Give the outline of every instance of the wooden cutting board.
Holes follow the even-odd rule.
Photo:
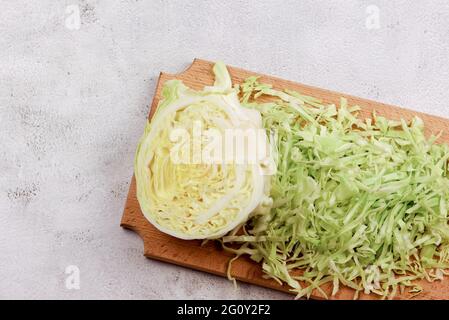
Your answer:
[[[122,227],[133,230],[144,240],[144,255],[149,258],[160,260],[226,277],[227,265],[232,255],[223,250],[212,241],[201,247],[200,241],[187,241],[174,238],[159,231],[148,222],[141,212],[136,196],[136,186],[134,176],[131,183],[121,223]],[[232,67],[228,67],[234,84],[240,83],[248,77],[254,75],[261,76],[261,82],[272,84],[276,88],[286,88],[319,98],[325,102],[339,104],[340,97],[347,97],[349,105],[359,105],[362,109],[359,116],[365,118],[370,117],[374,110],[380,115],[393,119],[403,118],[408,120],[417,115],[424,120],[426,127],[426,134],[435,134],[443,132],[438,142],[449,143],[449,120],[408,110],[393,106],[301,84]],[[161,94],[161,90],[165,81],[175,78],[181,80],[188,86],[195,89],[201,89],[207,85],[212,85],[214,81],[212,70],[213,63],[205,60],[195,59],[188,69],[179,74],[160,73],[159,79],[149,115],[150,118],[157,107]],[[260,265],[245,257],[241,257],[233,263],[232,274],[238,280],[274,289],[289,292],[289,287],[279,285],[276,281],[264,279]],[[419,284],[423,287],[424,292],[413,299],[449,299],[449,277],[444,280],[431,283],[421,280]],[[354,294],[353,289],[343,288],[331,299],[352,299]],[[360,294],[359,299],[378,299],[375,295]],[[411,294],[405,293],[396,297],[400,299],[407,299],[412,298]],[[329,294],[332,290],[332,284],[323,286],[324,291]],[[314,292],[311,298],[322,298],[318,292]]]

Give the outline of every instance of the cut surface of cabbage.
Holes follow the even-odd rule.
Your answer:
[[[203,91],[196,91],[186,87],[179,79],[165,82],[162,94],[163,98],[152,119],[148,122],[137,149],[135,160],[135,172],[138,200],[145,217],[156,227],[163,232],[182,239],[207,239],[218,238],[245,222],[250,214],[267,204],[270,179],[267,178],[264,164],[273,162],[268,154],[253,161],[237,161],[236,158],[226,159],[226,133],[263,132],[263,137],[258,136],[259,147],[266,147],[267,140],[263,129],[261,116],[258,111],[242,107],[238,99],[237,90],[233,88],[229,74],[224,64],[219,62],[213,68],[216,78],[213,86],[205,87]],[[253,151],[247,140],[246,143],[231,145],[236,154],[248,155]]]

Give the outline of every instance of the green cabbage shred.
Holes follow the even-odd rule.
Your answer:
[[[263,125],[275,146],[277,173],[271,178],[271,195],[273,206],[269,214],[254,214],[241,231],[236,230],[221,239],[224,247],[240,256],[245,254],[261,264],[267,277],[289,285],[298,298],[311,296],[315,289],[326,299],[330,296],[320,287],[329,282],[333,288],[331,296],[336,295],[342,286],[354,288],[356,297],[362,292],[366,294],[373,293],[385,298],[391,298],[405,290],[415,294],[422,290],[414,280],[423,279],[428,281],[441,280],[449,265],[449,231],[448,220],[449,190],[448,167],[449,149],[447,145],[434,143],[439,137],[425,138],[423,121],[416,117],[408,123],[404,120],[394,121],[375,114],[372,119],[358,119],[359,106],[349,106],[347,100],[342,98],[339,106],[325,104],[318,99],[287,90],[280,91],[258,81],[257,77],[250,77],[239,87],[242,106],[260,111],[262,115]]]

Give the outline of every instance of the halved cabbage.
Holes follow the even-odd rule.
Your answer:
[[[237,89],[233,89],[229,74],[224,64],[219,62],[213,68],[216,78],[213,86],[205,87],[203,91],[195,91],[187,87],[180,80],[172,80],[165,83],[162,94],[163,98],[152,119],[148,124],[138,146],[135,159],[135,174],[137,186],[137,197],[145,217],[156,227],[163,232],[182,239],[193,239],[218,238],[246,221],[251,213],[269,207],[271,202],[267,195],[269,191],[269,170],[275,167],[270,153],[266,135],[262,125],[261,115],[258,111],[242,107],[238,98]],[[249,139],[238,144],[235,140],[246,134],[256,134],[258,150]],[[231,158],[227,157],[229,144],[234,152]],[[226,138],[229,131],[234,135],[229,142]],[[221,142],[215,138],[224,138]]]

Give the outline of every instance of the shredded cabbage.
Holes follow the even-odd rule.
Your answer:
[[[162,93],[163,97],[153,117],[146,127],[137,149],[135,160],[135,173],[137,189],[137,197],[145,217],[160,230],[173,236],[184,239],[208,239],[220,237],[246,221],[252,212],[266,210],[270,203],[266,194],[269,190],[270,179],[264,175],[272,162],[269,154],[252,162],[225,161],[224,157],[219,157],[223,147],[211,148],[219,155],[210,161],[203,159],[209,154],[204,152],[215,141],[209,141],[207,134],[216,132],[219,138],[225,136],[227,128],[239,132],[243,130],[260,130],[266,143],[266,137],[262,125],[262,120],[259,111],[241,107],[238,97],[238,91],[232,87],[230,76],[223,63],[218,63],[213,67],[216,78],[214,85],[206,88],[202,91],[195,91],[185,86],[181,81],[173,80],[165,82]],[[235,145],[244,153],[250,147],[246,144]]]
[[[309,297],[315,289],[324,297],[329,297],[320,287],[327,282],[333,284],[332,296],[336,294],[342,285],[353,288],[357,297],[360,292],[376,294],[384,298],[393,298],[398,291],[408,289],[412,293],[419,293],[422,289],[412,281],[423,278],[432,281],[440,279],[449,265],[449,232],[447,211],[449,199],[448,159],[449,146],[435,143],[436,137],[425,138],[422,119],[415,118],[409,123],[403,120],[395,121],[374,114],[372,119],[357,119],[358,106],[349,106],[343,97],[338,109],[335,105],[326,105],[316,98],[302,95],[297,92],[275,90],[269,85],[259,83],[256,77],[250,77],[239,87],[242,105],[262,113],[263,125],[269,133],[275,131],[277,173],[272,177],[270,194],[274,205],[268,214],[256,214],[247,223],[241,234],[236,230],[221,239],[226,249],[240,255],[248,254],[254,260],[261,263],[266,276],[291,286],[297,297]]]

